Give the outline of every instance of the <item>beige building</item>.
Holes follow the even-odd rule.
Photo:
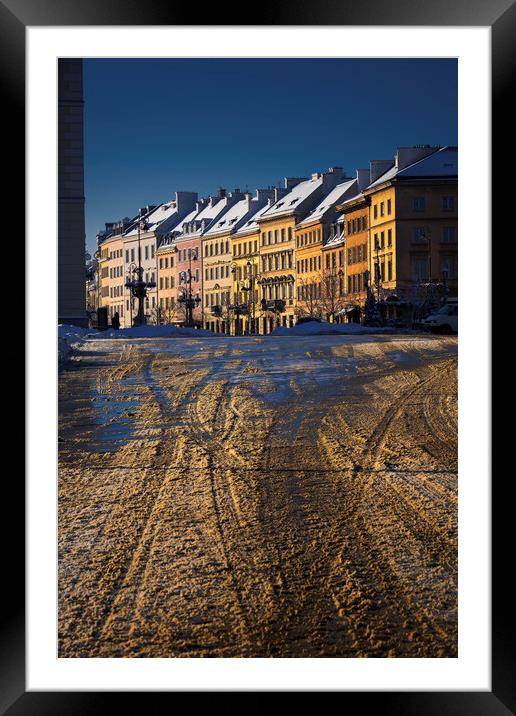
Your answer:
[[[310,213],[317,205],[345,176],[341,167],[335,167],[324,173],[314,173],[310,179],[285,178],[285,194],[266,212],[258,220],[261,235],[260,248],[260,280],[263,315],[259,332],[269,333],[277,326],[293,326],[296,318],[296,294],[295,233],[296,225]]]
[[[159,319],[159,312],[160,298],[159,293],[157,248],[162,239],[169,231],[174,230],[180,222],[195,206],[197,199],[197,192],[176,192],[175,199],[157,206],[147,206],[140,209],[139,218],[131,228],[125,232],[123,239],[124,264],[126,276],[132,278],[137,276],[137,269],[141,262],[143,280],[152,285],[147,290],[144,306],[144,315],[148,323],[157,323]],[[133,299],[131,307],[131,298],[128,294],[126,301],[126,312],[133,321],[139,305],[137,299]]]
[[[248,311],[239,316],[240,325],[237,327],[236,318],[232,327],[232,331],[238,330],[239,333],[258,333],[263,316],[261,310],[259,249],[260,243],[260,232],[258,220],[273,204],[279,197],[281,190],[273,189],[271,190],[258,190],[270,192],[271,196],[264,205],[233,234],[231,242],[232,252],[232,267],[233,285],[232,290],[233,302],[240,304],[247,303]]]
[[[248,297],[244,298],[245,288],[242,283],[244,279],[241,268],[233,263],[232,238],[240,227],[251,221],[253,217],[266,203],[273,194],[273,190],[258,190],[254,200],[250,193],[235,195],[238,200],[207,229],[202,238],[204,326],[217,333],[240,332],[242,315],[248,310],[242,307],[248,304]],[[234,280],[239,282],[239,290],[233,291]]]

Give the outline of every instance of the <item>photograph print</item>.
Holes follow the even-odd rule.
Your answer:
[[[453,658],[458,656],[457,532],[458,350],[457,59],[217,58],[80,59],[62,57],[58,62],[58,652],[60,658],[320,658]]]

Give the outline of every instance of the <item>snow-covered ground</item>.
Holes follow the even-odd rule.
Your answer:
[[[384,333],[394,333],[394,329],[379,327],[369,327],[354,323],[340,324],[325,322],[311,321],[298,324],[291,328],[281,327],[276,328],[271,335],[298,336],[329,335],[339,334],[346,335],[359,335]]]
[[[68,359],[73,352],[85,339],[89,335],[96,336],[100,333],[94,329],[88,328],[82,328],[74,325],[62,324],[58,324],[58,360],[60,364]]]
[[[58,361],[61,366],[75,351],[79,350],[87,339],[116,339],[139,338],[151,338],[194,337],[210,337],[215,335],[210,331],[202,329],[186,328],[178,328],[174,326],[160,326],[150,325],[116,330],[112,329],[101,331],[90,328],[82,328],[77,326],[65,324],[58,324]]]
[[[171,325],[145,325],[136,327],[115,330],[109,329],[97,334],[95,338],[113,339],[136,338],[158,338],[200,336],[209,337],[216,335],[209,330],[184,327],[178,327]]]

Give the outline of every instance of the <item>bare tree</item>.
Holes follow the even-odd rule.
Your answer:
[[[320,318],[323,312],[322,295],[322,278],[319,273],[315,278],[305,279],[298,279],[299,296],[295,310],[296,316],[301,317]]]
[[[346,304],[346,297],[344,289],[344,275],[342,270],[339,270],[334,266],[323,272],[321,280],[321,302],[323,313],[327,316],[334,315],[344,308]]]

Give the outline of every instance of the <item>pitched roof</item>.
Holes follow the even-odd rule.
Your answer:
[[[214,222],[210,228],[205,232],[204,236],[209,236],[218,234],[224,232],[233,231],[241,226],[245,219],[253,217],[262,206],[262,202],[255,201],[250,201],[244,198],[234,204]]]
[[[436,150],[431,154],[399,170],[396,164],[390,169],[369,185],[366,190],[382,184],[395,178],[397,179],[425,177],[451,177],[458,176],[458,151],[457,147],[451,146],[446,146]]]
[[[323,217],[325,213],[334,207],[343,197],[346,192],[353,188],[353,185],[357,183],[357,178],[351,179],[339,184],[327,194],[308,216],[297,225],[302,226],[318,220]]]
[[[246,221],[240,227],[235,233],[236,238],[237,237],[245,235],[259,231],[259,225],[257,221],[263,214],[267,212],[272,205],[272,203],[269,199],[266,204],[263,206]]]
[[[273,204],[260,218],[267,219],[289,214],[293,213],[302,202],[306,199],[315,191],[321,187],[323,183],[323,175],[321,174],[316,179],[312,178],[301,182],[293,187],[290,192],[286,194]]]

